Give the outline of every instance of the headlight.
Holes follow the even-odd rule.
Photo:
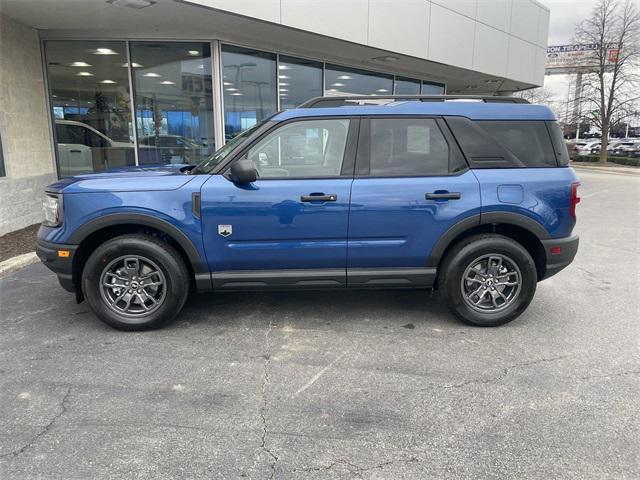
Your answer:
[[[61,204],[60,199],[57,195],[53,194],[46,193],[43,200],[43,225],[52,227],[56,227],[60,225],[62,219]]]

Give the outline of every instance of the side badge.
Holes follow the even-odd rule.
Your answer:
[[[229,237],[232,233],[232,225],[218,225],[218,234],[224,237]]]

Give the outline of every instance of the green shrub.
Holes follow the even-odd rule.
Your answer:
[[[620,157],[610,157],[609,160],[610,162],[618,164],[632,166],[636,166],[636,167],[640,166],[640,158]]]
[[[573,159],[574,162],[597,162],[601,161],[599,155],[587,155],[583,156],[575,156]]]

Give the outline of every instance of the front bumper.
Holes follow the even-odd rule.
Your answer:
[[[541,241],[545,251],[546,259],[545,273],[541,280],[551,277],[569,265],[573,260],[577,252],[579,241],[578,235],[571,235],[573,236],[563,238],[544,240]]]
[[[79,245],[69,245],[50,242],[37,238],[36,253],[44,265],[54,272],[57,276],[60,284],[64,289],[70,292],[76,292],[76,288],[73,279],[73,260]],[[59,252],[69,252],[68,256],[61,256]]]

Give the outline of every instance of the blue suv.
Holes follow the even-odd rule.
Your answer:
[[[37,252],[43,263],[56,273],[62,286],[89,304],[98,317],[115,328],[133,330],[156,328],[173,319],[181,310],[190,291],[219,291],[248,289],[389,288],[436,288],[454,315],[470,325],[496,326],[517,318],[531,302],[538,282],[565,268],[577,253],[578,237],[573,235],[578,183],[574,170],[568,167],[568,154],[557,120],[548,108],[508,97],[441,97],[322,97],[272,117],[235,137],[199,165],[141,168],[65,178],[45,189],[44,222],[38,234]]]

